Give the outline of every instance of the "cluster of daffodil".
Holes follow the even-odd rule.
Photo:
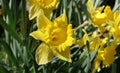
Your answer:
[[[94,8],[93,4],[91,0],[88,0],[87,5],[89,12],[91,16],[91,20],[90,21],[93,25],[96,29],[97,28],[95,32],[94,32],[92,37],[87,37],[89,36],[87,34],[86,32],[85,35],[84,35],[82,40],[86,41],[87,40],[91,40],[91,38],[92,38],[92,41],[90,43],[90,50],[93,50],[98,49],[98,52],[95,59],[94,60],[94,68],[93,72],[95,72],[95,70],[100,71],[100,65],[102,61],[102,64],[106,67],[108,67],[114,62],[116,53],[116,49],[117,47],[120,43],[120,36],[119,32],[120,28],[120,11],[117,11],[113,12],[110,7],[111,6],[102,6],[95,9]],[[102,37],[102,38],[100,37],[101,35]],[[81,43],[80,40],[79,42]]]
[[[90,52],[96,50],[98,50],[98,52],[94,60],[94,70],[92,71],[96,71],[96,70],[100,71],[100,66],[101,62],[105,67],[109,67],[114,61],[115,60],[116,48],[120,43],[120,36],[119,32],[120,28],[120,11],[117,11],[113,12],[110,7],[111,6],[102,6],[95,9],[91,0],[88,0],[87,4],[88,10],[91,16],[90,21],[90,22],[96,29],[90,37],[84,28],[81,30],[85,33],[83,37],[75,42],[76,40],[75,35],[75,31],[72,27],[72,24],[68,24],[67,21],[66,11],[64,9],[63,11],[63,15],[62,13],[59,17],[55,18],[53,22],[49,19],[51,19],[53,10],[57,8],[59,3],[59,0],[27,0],[30,6],[29,12],[29,16],[30,20],[34,19],[36,17],[37,30],[29,34],[34,38],[38,40],[41,40],[42,42],[39,46],[36,51],[36,60],[39,65],[49,63],[47,62],[51,61],[54,56],[55,56],[63,60],[70,62],[72,61],[70,57],[70,46],[72,46],[74,44],[78,44],[80,47],[86,44],[87,40],[90,44]],[[84,49],[86,48],[85,46]],[[102,39],[101,37],[102,35]]]

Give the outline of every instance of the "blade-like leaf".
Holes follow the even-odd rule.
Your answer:
[[[7,30],[8,33],[20,43],[22,42],[22,41],[19,34],[8,25],[2,18],[1,16],[0,18],[0,25],[6,30]]]

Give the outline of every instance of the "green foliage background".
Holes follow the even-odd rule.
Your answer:
[[[29,33],[33,31],[36,27],[34,24],[35,24],[35,20],[29,21],[28,16],[28,11],[27,4],[25,0],[1,0],[0,4],[0,8],[2,8],[2,15],[0,15],[0,73],[91,73],[93,65],[93,60],[97,52],[98,51],[93,51],[90,55],[89,50],[89,42],[88,45],[87,44],[88,48],[84,51],[79,47],[71,47],[71,57],[73,61],[74,62],[70,63],[54,58],[54,60],[47,64],[38,66],[36,63],[35,58],[35,52],[40,42],[35,40],[31,37],[30,38]],[[64,8],[65,8],[67,12],[68,22],[73,24],[73,28],[75,28],[84,22],[84,21],[89,20],[90,16],[88,11],[87,10],[86,4],[87,0],[60,0],[60,3],[57,9],[53,11],[53,19],[60,15],[62,13],[63,9]],[[113,9],[113,11],[120,9],[120,1],[116,0],[93,0],[95,8],[96,7],[103,5],[110,5]],[[120,58],[119,58],[114,62],[113,66],[112,64],[109,68],[103,68],[100,73],[120,73],[120,69],[119,71],[120,65]],[[83,32],[81,32],[81,29],[77,31],[78,33],[77,35],[76,33],[77,39],[82,38]],[[94,31],[94,29],[92,26],[88,29],[86,30],[89,32]],[[120,53],[120,47],[119,45],[117,52]]]

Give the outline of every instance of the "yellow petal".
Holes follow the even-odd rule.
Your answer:
[[[120,11],[115,11],[114,14],[114,20],[120,15]]]
[[[61,51],[53,49],[54,55],[60,59],[70,62],[71,62],[70,54],[70,50],[71,49],[67,48],[63,51]]]
[[[106,17],[110,20],[113,20],[113,13],[110,7],[111,6],[106,6],[104,10],[104,13],[108,16]]]
[[[47,62],[51,61],[54,56],[51,50],[48,45],[47,45],[44,43],[43,43],[37,48],[35,56],[37,64],[39,65],[49,63]]]
[[[120,11],[119,13],[118,11],[114,13],[114,24],[115,28],[119,28],[120,22]]]
[[[40,11],[37,17],[37,25],[38,29],[44,28],[48,25],[52,24],[52,23],[44,14],[43,10],[40,10]]]
[[[36,39],[39,40],[45,41],[46,36],[45,35],[44,33],[39,30],[35,31],[34,30],[31,34],[30,32],[30,36],[31,36]]]
[[[88,7],[91,14],[93,15],[95,12],[94,6],[93,5],[92,0],[88,0],[87,4],[87,8]]]
[[[82,47],[83,46],[85,45],[84,40],[82,37],[81,39],[77,40],[77,44]]]
[[[29,5],[31,5],[35,4],[36,1],[34,0],[26,0]]]
[[[31,20],[35,18],[39,13],[40,8],[35,5],[31,5],[33,6],[30,6],[29,15],[29,19]]]
[[[103,64],[107,66],[105,67],[108,67],[113,63],[115,59],[116,49],[117,45],[116,42],[113,42],[112,44],[106,47],[103,57],[104,57],[103,60]]]
[[[101,61],[99,59],[95,58],[93,65],[93,68],[92,73],[96,73],[96,69],[97,71],[98,73],[101,69],[100,70],[100,65]]]
[[[98,27],[98,26],[102,26],[102,23],[103,25],[106,21],[106,14],[104,13],[98,13],[94,16],[93,20],[94,24]]]
[[[82,32],[83,30],[84,34],[83,38],[79,39],[77,42],[77,44],[81,46],[81,47],[85,45],[86,45],[87,41],[91,40],[90,39],[90,38],[87,33],[86,30],[83,29]]]
[[[63,14],[62,14],[53,21],[56,23],[60,26],[66,26],[67,24],[67,18],[65,9],[64,8]]]
[[[96,38],[91,42],[90,51],[93,51],[99,48],[100,44],[100,38]]]
[[[66,24],[67,24],[67,20],[66,11],[64,8],[63,14],[60,16],[61,18],[65,23]]]
[[[47,10],[44,10],[44,13],[47,18],[50,19],[52,18],[53,13],[51,9]]]
[[[105,6],[103,6],[105,5],[101,6],[97,8],[96,7],[95,13],[99,13],[100,12],[101,14]]]

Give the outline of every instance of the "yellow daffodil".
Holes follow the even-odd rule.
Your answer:
[[[93,22],[95,26],[99,26],[104,23],[105,23],[106,19],[106,14],[104,13],[102,13],[102,11],[104,8],[104,6],[100,7],[99,7],[95,9],[93,5],[92,0],[88,0],[87,5],[89,11],[91,16],[92,22]]]
[[[93,51],[99,48],[100,44],[100,38],[98,36],[96,39],[95,37],[91,43],[90,41],[90,51]]]
[[[93,0],[88,0],[87,5],[89,11],[91,16],[91,20],[94,26],[99,28],[98,29],[98,30],[103,33],[108,29],[106,27],[108,26],[106,26],[108,22],[110,24],[113,19],[113,13],[110,7],[111,6],[105,6],[107,7],[102,6],[95,9],[94,8],[92,1]]]
[[[102,11],[104,7],[105,6],[99,7],[96,9],[95,10],[92,2],[92,0],[88,0],[87,5],[88,8],[91,16],[91,21],[93,24],[93,26],[98,27],[98,28],[100,32],[104,32],[105,31],[104,24],[106,21],[106,16],[108,16],[104,13],[102,13]]]
[[[94,67],[92,73],[96,73],[96,71],[99,72],[101,70],[100,65],[103,58],[102,59],[104,52],[104,51],[100,49],[99,48],[98,53],[95,59],[94,60]]]
[[[92,73],[96,73],[96,69],[98,73],[101,69],[100,66],[101,60],[100,59],[96,57],[94,61],[94,70],[93,68]]]
[[[52,15],[52,11],[58,7],[59,1],[60,0],[27,0],[28,4],[30,5],[29,14],[29,18],[30,20],[36,17],[39,13],[40,9],[42,9],[44,11],[45,15],[46,16],[50,19]]]
[[[114,18],[113,21],[114,19],[113,23],[111,23],[110,27],[110,31],[113,36],[116,42],[117,41],[119,44],[120,42],[120,33],[119,35],[120,27],[120,11],[116,11],[114,14]]]
[[[115,50],[117,46],[116,43],[111,43],[113,44],[105,48],[103,56],[103,64],[107,67],[108,67],[114,62],[115,58],[116,50]]]
[[[95,36],[99,35],[96,33],[98,32],[95,32],[91,35],[93,36],[88,36],[87,32],[83,29],[84,34],[83,38],[82,38],[78,40],[77,39],[77,44],[80,46],[84,46],[88,43],[86,42],[89,41],[90,45],[90,51],[94,51],[94,50],[98,49],[98,48],[100,45],[100,38]],[[83,48],[85,49],[86,47]]]
[[[98,48],[98,53],[94,61],[94,66],[93,73],[95,73],[96,69],[99,73],[100,69],[100,64],[101,62],[106,66],[104,67],[108,67],[114,62],[115,58],[116,50],[117,45],[116,42],[113,41],[110,46],[109,44],[108,46],[104,48],[104,45],[108,38],[106,38],[102,41],[104,42],[101,42],[101,45],[99,49]]]
[[[36,55],[36,60],[39,65],[41,64],[45,64],[49,62],[53,57],[53,56],[57,56],[59,58],[63,60],[67,60],[65,61],[71,62],[70,53],[70,49],[69,49],[72,44],[73,44],[75,40],[74,35],[74,30],[72,28],[72,24],[67,24],[67,19],[65,10],[64,13],[54,20],[54,22],[52,22],[45,16],[43,10],[42,12],[42,9],[37,17],[37,25],[38,29],[37,30],[32,32],[30,35],[36,39],[39,40],[43,41],[43,43],[37,48]],[[47,58],[44,58],[45,57]]]
[[[97,44],[98,54],[96,55],[96,58],[94,59],[94,63],[93,64],[94,67],[93,67],[92,73],[96,73],[96,71],[99,72],[102,69],[100,68],[100,64],[103,59],[103,54],[104,54],[104,48],[103,48],[104,44],[106,44],[106,42],[107,42],[108,38],[105,38],[102,41],[100,41],[100,38],[96,40],[100,42],[97,44],[97,41],[96,44]],[[98,45],[99,44],[99,45]]]
[[[77,40],[77,44],[82,47],[82,46],[86,45],[87,41],[91,40],[90,39],[86,31],[86,30],[83,29],[82,31],[84,32],[84,35],[81,39]]]

